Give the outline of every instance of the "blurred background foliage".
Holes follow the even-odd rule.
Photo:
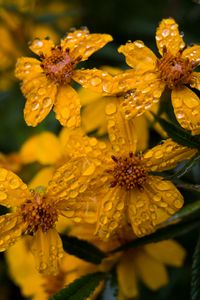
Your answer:
[[[1,38],[0,49],[0,152],[7,153],[18,150],[27,137],[44,130],[59,131],[60,127],[52,112],[37,128],[28,127],[25,123],[23,117],[23,109],[25,101],[20,91],[19,83],[14,77],[14,67],[17,57],[31,54],[27,46],[29,41],[36,37],[50,37],[57,41],[72,27],[87,26],[91,32],[108,33],[113,36],[114,41],[92,56],[88,62],[84,63],[84,67],[96,67],[107,65],[126,68],[124,57],[117,52],[118,46],[130,40],[142,39],[148,47],[156,51],[155,36],[156,27],[162,18],[173,17],[179,25],[180,30],[184,33],[184,38],[187,43],[199,43],[200,13],[200,0],[154,0],[150,1],[144,0],[63,0],[44,0],[40,1],[28,0],[0,0],[0,33]],[[188,300],[190,288],[190,276],[192,255],[196,241],[197,231],[184,236],[179,240],[186,249],[188,254],[184,267],[177,269],[170,269],[170,284],[157,292],[153,292],[141,285],[141,299],[146,300],[173,300],[177,299]],[[1,254],[0,267],[0,300],[17,299],[23,299],[18,288],[9,280],[3,254]],[[200,172],[198,165],[185,179],[197,184]],[[109,285],[100,299],[115,299]],[[190,193],[183,191],[187,203],[199,197]],[[159,140],[154,132],[151,140]]]

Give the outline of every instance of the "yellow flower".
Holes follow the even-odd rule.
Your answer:
[[[172,90],[171,97],[174,110],[177,120],[183,128],[192,131],[192,134],[200,134],[200,103],[199,98],[192,90],[187,87],[188,84],[193,88],[200,89],[200,73],[192,71],[199,65],[200,59],[200,44],[185,48],[185,44],[178,30],[178,26],[174,20],[170,18],[168,19],[163,19],[157,29],[156,36],[156,42],[161,58],[157,58],[151,50],[145,46],[142,41],[129,42],[119,48],[119,52],[125,55],[127,64],[134,69],[128,71],[125,76],[127,80],[132,81],[131,89],[135,88],[136,91],[127,91],[122,106],[126,117],[129,118],[143,114],[147,110],[149,110],[154,103],[158,101],[165,88]]]
[[[35,39],[29,48],[40,57],[40,60],[33,58],[25,57],[19,58],[16,67],[16,77],[23,81],[22,86],[22,91],[27,99],[24,111],[25,119],[28,125],[35,126],[43,120],[50,111],[53,105],[56,117],[63,126],[71,127],[71,128],[79,126],[80,120],[80,101],[77,93],[70,85],[72,79],[76,81],[76,76],[80,71],[75,69],[77,64],[81,61],[87,60],[89,56],[102,47],[108,42],[112,40],[112,36],[105,34],[90,34],[88,30],[77,30],[68,34],[62,41],[60,45],[55,46],[52,40],[47,40]]]
[[[29,190],[19,177],[10,171],[0,168],[0,204],[7,207],[12,207],[13,211],[7,214],[0,216],[0,226],[1,230],[0,237],[0,251],[4,251],[12,245],[21,237],[26,234],[31,236],[31,250],[35,258],[37,268],[40,273],[51,273],[56,274],[58,270],[58,263],[60,258],[63,254],[62,242],[56,230],[55,226],[60,216],[64,216],[70,219],[73,216],[76,221],[80,222],[85,219],[85,212],[87,207],[87,222],[93,222],[95,214],[88,209],[89,202],[94,200],[88,196],[88,203],[81,201],[81,197],[77,200],[79,204],[77,209],[75,197],[73,190],[73,176],[79,172],[80,166],[73,164],[67,172],[71,174],[64,183],[59,171],[55,173],[47,188],[39,187],[33,190]],[[59,187],[56,182],[56,181],[59,181]]]
[[[22,163],[21,159],[20,154],[16,153],[11,153],[6,155],[0,152],[0,167],[1,167],[5,168],[14,172],[18,172],[21,168],[22,167]]]

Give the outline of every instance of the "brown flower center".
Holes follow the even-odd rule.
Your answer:
[[[58,215],[57,211],[53,205],[49,204],[46,200],[45,195],[40,192],[36,191],[32,191],[33,199],[29,200],[26,201],[21,207],[21,212],[23,220],[28,224],[25,233],[28,234],[32,235],[39,229],[37,228],[41,228],[43,232],[45,232],[54,227],[55,223],[58,219]]]
[[[118,158],[114,156],[112,156],[112,158],[116,165],[112,170],[108,170],[108,171],[114,178],[114,180],[110,183],[110,187],[114,187],[117,185],[126,189],[127,190],[131,190],[136,188],[140,190],[143,190],[143,186],[147,179],[148,174],[141,162],[141,156],[134,156],[131,152],[128,157],[120,157]]]
[[[45,56],[41,56],[42,60],[41,66],[43,69],[46,76],[56,83],[62,83],[60,84],[68,83],[70,82],[73,72],[74,68],[75,68],[77,63],[79,62],[81,58],[77,58],[76,60],[72,60],[72,59],[69,54],[69,49],[64,50],[59,46],[55,48],[52,48],[51,53],[51,55],[46,57]]]
[[[186,58],[182,58],[182,53],[183,52],[179,51],[176,56],[172,55],[166,48],[164,48],[163,55],[163,57],[157,61],[157,68],[158,68],[161,80],[165,82],[167,86],[171,89],[182,86],[183,84],[187,84],[191,81],[192,71],[194,67],[194,64]]]

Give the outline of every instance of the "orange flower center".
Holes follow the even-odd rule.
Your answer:
[[[23,220],[28,224],[25,233],[28,234],[32,235],[39,229],[37,228],[41,228],[43,232],[45,232],[54,227],[55,223],[58,219],[58,215],[57,211],[54,206],[46,202],[46,200],[45,196],[40,193],[36,191],[32,191],[33,196],[33,200],[27,200],[21,207],[21,212]]]
[[[72,59],[69,54],[69,49],[64,50],[59,46],[55,48],[52,48],[51,53],[51,55],[47,57],[42,57],[42,61],[41,66],[45,72],[46,76],[56,83],[62,83],[60,84],[68,83],[70,82],[73,72],[73,71],[80,58],[75,59],[77,60],[72,60]]]
[[[108,170],[108,171],[114,178],[114,180],[110,183],[110,187],[114,187],[117,185],[126,189],[127,190],[131,190],[136,188],[140,190],[143,190],[143,184],[146,182],[148,174],[141,162],[141,156],[134,156],[131,152],[128,157],[120,157],[118,158],[114,156],[112,156],[112,158],[116,165],[112,170]]]
[[[176,56],[172,55],[166,48],[164,48],[163,55],[163,57],[157,61],[157,68],[158,68],[161,80],[165,82],[167,86],[171,89],[182,86],[183,84],[187,84],[191,81],[192,71],[194,67],[193,63],[189,61],[189,59],[181,57],[181,51],[178,52]]]

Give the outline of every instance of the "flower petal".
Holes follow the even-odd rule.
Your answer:
[[[2,205],[8,207],[15,207],[21,205],[26,199],[30,197],[29,191],[27,187],[19,177],[12,172],[7,170],[3,168],[0,168],[0,205]]]
[[[54,110],[56,114],[56,119],[58,119],[61,124],[61,125],[66,126],[69,128],[74,128],[79,126],[80,124],[80,100],[76,91],[69,85],[63,86],[65,85],[58,87],[58,92],[56,98],[55,107],[54,105]]]
[[[33,189],[37,187],[42,186],[47,187],[50,180],[51,180],[54,170],[54,168],[52,167],[46,167],[42,169],[32,178],[32,180],[28,183],[29,188]]]
[[[198,66],[200,63],[200,45],[194,45],[190,47],[188,47],[183,51],[182,56],[183,58],[187,58],[191,61],[195,63],[195,66]]]
[[[184,87],[180,89],[176,89],[172,91],[172,103],[177,120],[182,127],[187,130],[191,130],[193,135],[200,134],[200,100],[199,98],[193,91],[186,87]]]
[[[163,143],[156,146],[149,150],[144,154],[143,161],[146,168],[150,171],[163,171],[171,169],[177,166],[177,164],[185,160],[189,159],[196,154],[197,150],[180,145],[175,142],[171,139],[170,138],[166,140]]]
[[[163,47],[166,47],[168,51],[172,54],[176,55],[178,51],[184,48],[185,44],[180,34],[178,29],[178,25],[175,21],[174,19],[170,18],[166,19],[163,19],[160,23],[157,29],[156,34],[156,41],[159,52],[162,56],[163,52]]]
[[[74,59],[81,57],[81,61],[87,60],[89,56],[90,56],[95,52],[104,46],[104,45],[113,40],[112,36],[108,34],[90,34],[88,30],[77,30],[73,32],[72,32],[67,35],[65,39],[62,40],[61,45],[65,49],[69,48],[70,52],[70,56]]]
[[[144,191],[135,190],[130,194],[130,198],[128,202],[128,213],[131,224],[133,228],[134,233],[138,236],[143,236],[151,233],[155,230],[157,225],[165,221],[178,210],[182,207],[183,203],[183,197],[172,183],[168,181],[163,180],[163,178],[155,176],[149,176],[147,181],[144,186]]]
[[[156,260],[155,260],[149,256],[143,251],[142,251],[137,255],[137,259],[135,259],[136,266],[139,274],[139,276],[144,283],[148,287],[153,290],[156,290],[165,285],[168,283],[168,277],[166,269],[164,265]]]
[[[42,164],[54,164],[61,156],[61,148],[60,143],[57,137],[52,133],[47,131],[41,133],[37,135],[35,135],[28,139],[22,146],[20,152],[21,159],[23,163],[30,163],[36,161],[37,161]]]
[[[39,228],[33,237],[31,246],[31,250],[34,256],[37,270],[41,273],[46,275],[50,274],[55,275],[58,273],[58,267],[60,258],[62,258],[63,254],[63,250],[61,238],[60,239],[59,235],[55,229],[51,229],[46,232],[41,232],[43,231]]]
[[[15,71],[15,75],[18,79],[23,80],[29,80],[35,77],[40,76],[43,72],[43,71],[40,65],[41,62],[38,60],[34,58],[26,57],[19,57],[17,61]]]
[[[137,74],[137,78],[135,78],[136,81],[135,90],[127,91],[127,92],[122,99],[123,99],[121,106],[124,112],[125,116],[125,118],[129,119],[138,116],[142,115],[145,111],[150,109],[154,103],[158,102],[165,87],[164,83],[161,82],[156,73],[146,72],[146,74],[145,75]]]
[[[144,246],[146,252],[152,257],[156,260],[162,263],[172,266],[178,267],[182,266],[186,255],[186,252],[184,248],[179,244],[175,241],[171,240],[165,240],[167,241],[163,241],[156,243],[148,244]]]
[[[51,54],[51,49],[55,47],[54,42],[52,40],[48,39],[41,39],[37,38],[33,40],[29,48],[31,49],[31,51],[38,55],[40,55],[42,54],[46,56],[50,56]]]
[[[99,198],[98,216],[96,230],[96,235],[97,235],[102,239],[108,240],[110,237],[116,235],[120,228],[122,228],[125,223],[125,218],[124,214],[125,206],[125,202],[126,192],[123,190],[117,187],[113,188],[107,188],[104,192],[104,196],[100,197]]]
[[[200,72],[193,72],[192,75],[192,77],[190,85],[192,88],[196,88],[196,89],[200,90]]]
[[[22,220],[19,216],[18,213],[10,213],[0,216],[0,251],[4,251],[14,244],[20,237],[22,234],[25,227],[25,225]]]
[[[24,110],[24,115],[26,123],[30,126],[35,126],[41,122],[47,115],[50,111],[54,103],[57,90],[56,84],[52,83],[51,83],[47,80],[46,76],[42,76],[32,80],[26,81],[23,82],[22,89],[23,93],[27,99],[26,104]]]
[[[124,45],[120,46],[118,50],[119,53],[123,53],[126,58],[126,63],[131,67],[136,70],[144,72],[150,70],[154,69],[156,61],[156,57],[152,51],[147,47],[146,47],[142,41],[136,41],[132,43],[130,42],[129,42]]]
[[[135,153],[136,149],[137,138],[135,130],[135,128],[133,120],[126,120],[123,115],[116,101],[109,103],[106,107],[106,114],[108,122],[108,130],[110,141],[112,145],[113,149],[116,153],[120,153],[120,155],[124,154],[126,155],[130,153],[130,152]]]
[[[128,298],[135,298],[138,294],[137,282],[136,273],[134,254],[133,252],[129,252],[129,253],[124,254],[120,260],[117,264],[116,269],[117,267],[117,275],[119,284],[119,288],[124,296]]]

